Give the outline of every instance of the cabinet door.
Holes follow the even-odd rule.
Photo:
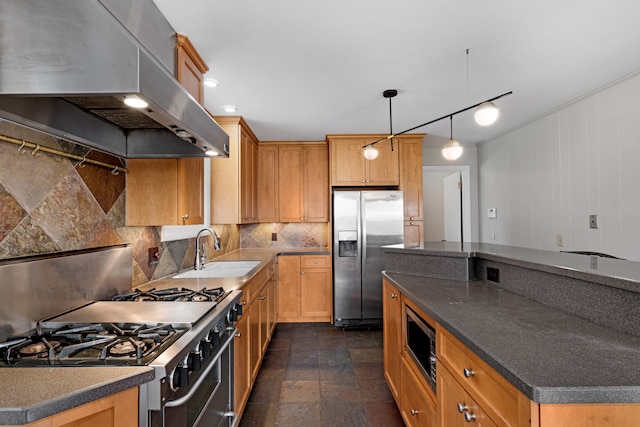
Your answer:
[[[279,149],[279,168],[278,172],[279,188],[279,214],[280,222],[304,222],[304,206],[303,202],[304,192],[304,176],[303,172],[304,166],[304,161],[303,148],[299,146],[281,146]]]
[[[267,285],[267,291],[268,311],[267,319],[268,327],[268,335],[270,340],[276,325],[277,319],[277,275],[274,273]]]
[[[441,421],[441,426],[454,427],[458,426],[463,427],[471,424],[480,427],[494,427],[496,425],[470,396],[465,391],[463,387],[451,376],[446,368],[438,369],[438,387],[440,404],[439,408]]]
[[[257,174],[257,192],[258,214],[259,222],[278,222],[278,202],[279,198],[278,179],[279,173],[278,146],[272,145],[264,145],[258,144]]]
[[[403,191],[404,215],[406,221],[419,221],[423,220],[423,183],[422,160],[422,144],[423,134],[414,138],[401,138],[398,140],[400,160],[399,168],[400,172],[400,180],[399,189]]]
[[[398,143],[394,139],[392,152],[391,147],[391,140],[384,140],[375,145],[379,153],[377,158],[373,160],[365,160],[366,170],[365,185],[399,185],[399,154]],[[362,153],[359,155],[364,158]]]
[[[138,388],[136,387],[82,405],[25,425],[31,427],[50,427],[54,426],[77,427],[99,426],[102,427],[133,427],[138,425]]]
[[[324,146],[314,146],[306,147],[304,151],[304,216],[307,222],[329,222],[329,183],[328,148],[325,144]]]
[[[401,413],[405,422],[408,427],[433,427],[437,426],[438,420],[438,415],[435,403],[416,377],[416,375],[406,363],[402,363],[401,367],[402,371],[402,384]],[[444,426],[449,427],[454,424],[445,423]]]
[[[256,170],[257,144],[244,128],[241,128],[240,134],[241,138],[240,195],[241,205],[240,210],[241,214],[240,223],[244,224],[257,222],[257,208],[256,185]]]
[[[278,259],[278,322],[287,322],[296,321],[300,314],[300,256],[280,256]]]
[[[305,321],[330,321],[331,315],[331,272],[329,268],[319,268],[315,269],[304,269],[301,271],[300,296],[300,313]]]
[[[260,311],[261,307],[259,299],[257,297],[251,304],[249,310],[249,329],[250,351],[251,381],[253,382],[256,378],[261,361],[262,350],[260,330],[261,326],[261,316]]]
[[[383,343],[384,357],[384,373],[387,383],[394,398],[399,407],[401,406],[400,394],[401,376],[401,334],[402,316],[400,294],[388,281],[383,280],[383,333],[384,339]]]
[[[204,224],[204,159],[200,158],[183,158],[177,159],[178,205],[177,219],[179,225],[198,224]]]
[[[270,301],[268,300],[269,294],[268,290],[268,286],[270,282],[267,282],[267,285],[263,287],[258,297],[258,301],[255,302],[260,304],[260,353],[262,358],[267,348],[269,341],[269,323],[268,319],[269,313],[269,305]]]
[[[236,324],[237,331],[234,343],[234,402],[235,406],[234,410],[241,416],[249,395],[251,382],[250,345],[249,313],[245,313]]]
[[[204,104],[204,98],[203,75],[208,71],[208,67],[196,50],[188,38],[181,34],[177,34],[177,55],[176,78],[189,93],[202,105]]]
[[[424,240],[424,225],[423,221],[404,221],[404,243],[407,245],[417,245]]]
[[[365,160],[362,147],[365,143],[365,138],[342,138],[338,139],[330,139],[331,165],[331,186],[365,186]]]
[[[128,169],[126,180],[126,203],[125,222],[127,226],[152,226],[178,224],[177,211],[177,159],[128,159]]]

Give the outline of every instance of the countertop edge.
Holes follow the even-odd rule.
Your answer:
[[[116,377],[112,380],[103,380],[57,396],[50,397],[38,402],[32,402],[24,406],[0,407],[0,425],[24,425],[94,401],[143,384],[152,381],[155,377],[154,370],[150,367],[106,367],[54,367],[50,369],[54,374],[49,375],[49,380],[43,378],[43,382],[50,382],[50,384],[33,384],[33,387],[47,387],[51,390],[55,390],[55,384],[62,382],[67,383],[77,377],[82,369],[93,372],[100,370],[103,374],[105,369],[117,370]],[[3,371],[20,375],[22,370],[27,370],[31,371],[48,368],[31,367],[27,368],[3,367]],[[132,374],[125,374],[129,369]]]

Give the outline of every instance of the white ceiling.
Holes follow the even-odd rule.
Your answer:
[[[398,89],[398,95],[392,101],[393,129],[396,133],[512,90],[513,94],[495,102],[501,109],[500,121],[486,129],[474,124],[472,110],[453,117],[453,136],[464,145],[472,145],[511,130],[566,103],[640,69],[640,1],[636,0],[337,0],[308,1],[296,0],[154,0],[176,31],[187,35],[210,68],[206,76],[220,81],[218,88],[205,88],[205,106],[215,115],[225,115],[222,105],[235,105],[260,140],[321,140],[329,133],[389,133],[389,101],[381,95],[385,89]],[[441,137],[449,137],[449,119],[416,130]]]

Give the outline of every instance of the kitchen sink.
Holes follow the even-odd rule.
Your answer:
[[[248,260],[246,261],[212,261],[204,265],[203,269],[197,270],[191,270],[178,274],[172,278],[225,278],[242,277],[248,273],[261,263],[262,261]]]

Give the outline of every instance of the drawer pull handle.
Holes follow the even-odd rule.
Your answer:
[[[236,333],[235,336],[236,338],[240,338],[241,337],[241,333]]]
[[[397,294],[393,293],[392,292],[391,297],[392,299],[396,299],[398,296]]]
[[[467,411],[467,412],[464,413],[464,417],[466,421],[467,422],[471,423],[472,422],[476,419],[476,415],[475,415],[472,413]]]
[[[413,409],[412,408],[410,412],[412,416],[416,416],[419,412],[418,410]]]
[[[469,409],[467,406],[460,402],[457,404],[457,408],[458,412],[463,413]]]
[[[465,368],[464,367],[463,373],[466,378],[469,378],[475,375],[475,371],[473,369]]]

